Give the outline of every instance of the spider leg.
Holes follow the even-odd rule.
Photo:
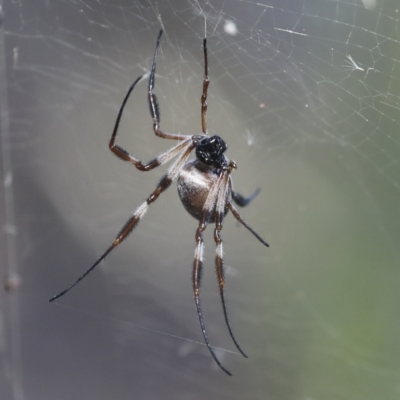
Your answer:
[[[221,362],[218,359],[209,341],[206,331],[200,303],[200,292],[201,276],[203,264],[203,252],[204,248],[203,239],[203,232],[206,228],[211,213],[214,212],[216,199],[218,194],[218,190],[222,179],[222,174],[214,184],[211,189],[204,204],[201,218],[199,222],[199,226],[196,232],[196,236],[195,236],[197,244],[195,251],[193,270],[193,287],[195,302],[201,328],[205,342],[213,358],[219,367],[226,373],[231,376],[232,376],[230,372],[222,366]]]
[[[241,207],[245,207],[250,204],[255,197],[259,194],[260,190],[260,188],[257,188],[253,194],[248,197],[247,198],[240,194],[236,192],[232,191],[232,198],[237,205]]]
[[[209,82],[208,71],[208,65],[207,42],[207,38],[203,38],[204,60],[204,73],[203,86],[203,90],[201,98],[201,116],[202,132],[207,135],[207,123],[206,119],[207,109],[207,98]]]
[[[267,247],[269,247],[269,244],[262,239],[247,223],[243,220],[239,213],[236,209],[232,204],[231,202],[227,201],[227,205],[236,219],[250,231],[259,241]]]
[[[115,136],[113,136],[110,141],[109,146],[110,150],[121,159],[129,162],[141,171],[149,171],[169,161],[177,155],[187,146],[189,141],[191,140],[191,136],[186,136],[186,140],[179,143],[175,146],[169,149],[157,157],[144,164],[139,160],[134,157],[124,149],[116,144],[115,143]]]
[[[178,140],[182,140],[187,138],[187,136],[183,135],[167,133],[159,129],[160,119],[160,114],[158,102],[156,96],[153,91],[155,84],[155,77],[157,56],[163,30],[161,29],[158,36],[151,69],[148,86],[148,97],[150,112],[153,119],[153,129],[155,134],[160,137],[168,139]]]
[[[168,161],[176,155],[177,155],[182,148],[185,147],[190,136],[184,135],[180,136],[180,139],[184,139],[184,141],[161,155],[145,164],[144,164],[139,160],[134,157],[128,152],[120,146],[116,144],[116,138],[120,122],[124,109],[129,98],[133,90],[142,77],[138,77],[135,81],[131,86],[128,91],[126,95],[120,108],[109,144],[109,148],[115,155],[123,160],[131,163],[136,166],[136,168],[142,171],[148,171],[161,165]]]
[[[213,358],[217,364],[224,372],[230,376],[233,376],[228,370],[224,368],[214,352],[213,348],[211,346],[207,335],[202,312],[200,302],[200,288],[201,276],[203,264],[203,251],[204,247],[203,242],[203,234],[202,234],[206,227],[206,223],[201,223],[198,228],[196,234],[196,238],[197,244],[195,254],[193,269],[193,286],[195,302],[200,323],[201,328],[205,342]]]
[[[157,187],[142,205],[138,207],[131,218],[129,218],[112,243],[106,251],[98,258],[94,264],[69,286],[65,290],[54,296],[48,301],[52,302],[65,294],[75,286],[93,270],[111,251],[125,240],[127,236],[131,233],[146,212],[151,203],[153,203],[159,196],[163,192],[170,186],[173,180],[178,174],[194,147],[194,144],[186,144],[186,148],[183,150],[181,155],[176,162],[160,181]]]
[[[216,266],[216,270],[219,284],[219,288],[222,306],[225,320],[228,330],[233,341],[236,347],[242,355],[246,358],[248,358],[239,345],[234,335],[228,318],[227,311],[226,303],[224,293],[224,284],[225,286],[223,263],[223,247],[221,235],[220,233],[223,227],[223,221],[224,213],[226,205],[226,198],[228,186],[227,185],[229,176],[227,173],[221,185],[217,202],[216,213],[216,226],[214,232],[214,238],[216,245],[216,256],[215,260]]]

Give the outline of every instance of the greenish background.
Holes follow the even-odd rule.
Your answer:
[[[173,2],[92,0],[88,1],[57,0],[53,1],[22,0],[2,2],[1,131],[3,189],[1,193],[1,278],[16,274],[21,281],[18,290],[0,293],[0,384],[4,399],[228,399],[359,400],[400,398],[399,262],[400,168],[399,8],[396,1],[212,1],[182,0]],[[70,293],[51,305],[46,301],[70,283],[102,253],[129,216],[154,188],[165,169],[144,174],[117,159],[107,148],[117,111],[127,88],[137,76],[148,72],[159,27],[165,28],[157,72],[156,90],[161,108],[161,126],[168,131],[189,134],[200,133],[200,100],[203,69],[202,40],[206,25],[209,49],[210,83],[208,122],[210,133],[222,135],[229,146],[227,155],[239,165],[233,176],[235,189],[247,196],[257,187],[263,189],[252,205],[242,211],[243,218],[272,245],[267,250],[228,215],[223,230],[226,272],[226,293],[231,324],[249,359],[237,355],[224,324],[214,269],[214,246],[211,226],[206,233],[206,253],[202,298],[208,333],[224,366],[234,374],[230,379],[217,368],[203,343],[192,296],[191,277],[196,221],[184,212],[173,187],[153,205],[135,232],[102,265]],[[121,124],[120,143],[140,159],[149,160],[172,145],[154,136],[146,99],[146,82],[138,86]],[[236,36],[226,31],[230,20],[236,25]]]

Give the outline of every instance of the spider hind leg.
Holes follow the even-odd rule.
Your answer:
[[[223,251],[223,245],[221,235],[221,231],[223,227],[223,219],[226,213],[225,211],[228,201],[231,196],[231,183],[230,174],[235,164],[231,162],[228,171],[224,174],[218,189],[218,194],[216,203],[214,239],[216,244],[216,253],[215,262],[217,275],[218,279],[221,302],[222,304],[224,317],[230,336],[239,352],[247,359],[247,356],[240,347],[233,333],[228,317],[226,303],[224,293],[224,288],[225,282],[224,278]]]
[[[225,283],[224,274],[223,251],[222,240],[220,234],[220,230],[218,226],[215,227],[214,235],[215,241],[217,245],[216,250],[216,255],[215,260],[220,296],[223,309],[224,318],[231,338],[239,352],[246,358],[248,357],[241,348],[236,339],[233,333],[228,317],[226,302],[224,294],[224,289]]]
[[[196,235],[197,246],[196,246],[194,262],[193,267],[193,287],[195,302],[200,324],[204,339],[206,345],[214,360],[217,364],[227,375],[232,376],[232,375],[221,363],[217,357],[210,343],[207,335],[202,311],[200,301],[200,291],[201,277],[203,265],[203,251],[204,247],[203,240],[203,232],[207,225],[203,222],[201,222],[197,230]]]
[[[58,294],[52,297],[49,301],[52,302],[65,294],[75,286],[93,270],[113,249],[123,242],[134,229],[146,212],[150,205],[152,203],[157,200],[161,193],[168,189],[172,182],[176,177],[188,158],[194,147],[192,143],[188,140],[182,143],[182,148],[179,147],[180,152],[174,153],[176,147],[171,150],[173,152],[173,156],[180,154],[175,163],[160,181],[156,188],[142,205],[138,207],[132,217],[129,218],[112,243],[106,251],[96,261],[96,262],[68,287]]]

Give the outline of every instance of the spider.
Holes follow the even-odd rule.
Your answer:
[[[116,144],[116,137],[122,115],[127,102],[133,90],[142,77],[137,78],[130,87],[121,105],[109,144],[110,150],[118,157],[132,164],[141,171],[149,171],[177,157],[176,161],[160,181],[156,188],[141,206],[137,208],[132,217],[129,218],[107,250],[99,257],[91,267],[87,270],[67,288],[50,299],[50,303],[64,295],[84,278],[115,248],[126,239],[144,215],[149,207],[171,184],[174,179],[178,178],[178,191],[180,199],[184,207],[199,223],[195,236],[197,245],[195,249],[192,280],[195,303],[204,340],[213,358],[219,367],[226,373],[231,376],[230,372],[223,367],[210,344],[206,330],[200,303],[200,284],[203,265],[203,233],[209,223],[215,223],[214,238],[216,245],[216,269],[224,317],[229,333],[238,351],[247,358],[234,336],[228,319],[224,291],[223,249],[221,235],[223,220],[230,209],[235,218],[243,225],[265,246],[270,247],[242,218],[232,203],[232,199],[240,207],[247,206],[259,192],[258,188],[250,197],[246,198],[232,189],[231,172],[237,168],[236,163],[227,159],[224,153],[227,149],[227,145],[219,135],[209,136],[206,122],[208,89],[209,83],[208,70],[207,39],[203,38],[204,62],[204,72],[203,87],[201,99],[201,116],[202,134],[186,135],[167,133],[160,129],[160,114],[157,99],[154,93],[156,65],[157,57],[163,30],[160,30],[157,40],[148,85],[148,99],[151,116],[153,120],[153,130],[157,136],[166,139],[177,140],[178,144],[155,158],[144,164],[121,147]],[[194,149],[197,159],[186,161]]]

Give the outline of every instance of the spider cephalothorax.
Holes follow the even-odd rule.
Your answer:
[[[199,221],[195,237],[196,243],[192,280],[195,303],[204,339],[211,354],[218,366],[229,375],[232,375],[221,364],[209,342],[200,305],[200,281],[203,264],[203,232],[209,223],[215,223],[214,236],[216,247],[216,270],[225,321],[231,337],[238,350],[246,357],[236,340],[233,334],[227,315],[224,293],[224,279],[223,254],[221,232],[225,215],[230,210],[235,218],[242,224],[264,245],[269,246],[257,233],[244,222],[239,213],[233,205],[232,200],[238,205],[243,207],[249,204],[260,190],[256,190],[248,199],[232,190],[231,172],[236,168],[236,163],[227,159],[224,154],[227,148],[226,144],[220,136],[208,136],[206,120],[208,87],[209,83],[208,75],[207,40],[203,40],[205,66],[204,70],[203,91],[201,98],[201,115],[202,135],[184,135],[168,133],[160,129],[159,109],[154,89],[157,53],[159,48],[162,30],[158,36],[148,86],[148,98],[154,133],[159,137],[178,141],[178,144],[145,164],[115,143],[121,117],[129,97],[141,77],[137,78],[128,91],[120,108],[109,144],[110,150],[121,159],[129,162],[141,171],[148,171],[166,163],[176,157],[176,160],[144,203],[138,207],[119,232],[113,242],[103,254],[96,260],[94,264],[68,287],[49,301],[53,301],[62,296],[89,274],[102,260],[130,234],[144,215],[149,207],[171,184],[174,179],[178,178],[178,190],[180,198],[186,210]],[[187,161],[194,149],[196,154],[196,159],[192,161]]]
[[[218,168],[222,168],[227,165],[227,161],[223,153],[227,150],[227,146],[224,140],[219,136],[215,135],[211,137],[207,136],[201,136],[198,140],[196,146],[196,157],[203,163],[210,166],[214,166]]]

